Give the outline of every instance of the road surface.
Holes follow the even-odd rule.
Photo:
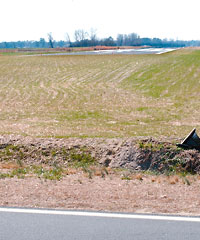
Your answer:
[[[102,239],[107,240],[117,240],[121,239],[128,240],[167,240],[183,240],[187,239],[194,240],[199,239],[200,233],[200,218],[190,217],[182,217],[150,215],[116,214],[112,213],[81,212],[77,211],[65,211],[43,210],[8,208],[0,208],[0,240],[67,240],[98,240]]]

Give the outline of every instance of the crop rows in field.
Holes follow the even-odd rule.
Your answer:
[[[200,55],[198,50],[179,50],[179,51],[162,55],[150,56],[63,56],[0,56],[0,63],[0,124],[0,132],[38,136],[60,136],[64,137],[75,136],[127,137],[132,135],[165,136],[176,136],[189,130],[193,125],[197,126],[199,117],[198,109],[199,99],[199,84],[200,68],[199,59]],[[189,111],[194,111],[195,115],[191,115]]]

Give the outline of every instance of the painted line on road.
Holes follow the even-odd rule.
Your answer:
[[[15,213],[35,214],[40,214],[59,215],[79,216],[88,217],[96,217],[113,218],[132,219],[151,220],[156,220],[175,221],[179,221],[196,222],[200,222],[200,218],[198,217],[192,217],[172,216],[150,215],[136,214],[132,214],[114,213],[110,213],[90,212],[72,211],[52,210],[32,209],[11,208],[10,208],[0,208],[0,212]]]

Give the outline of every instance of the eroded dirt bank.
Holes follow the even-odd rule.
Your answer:
[[[1,162],[20,161],[26,164],[47,164],[51,166],[55,164],[59,164],[67,167],[69,163],[73,160],[72,154],[78,154],[82,156],[89,156],[95,159],[97,162],[106,167],[117,168],[126,168],[134,170],[147,170],[163,172],[167,170],[176,170],[187,171],[193,173],[200,173],[200,155],[199,151],[193,150],[184,150],[177,148],[176,143],[181,141],[179,140],[173,140],[167,139],[161,140],[157,140],[149,138],[138,138],[116,139],[103,139],[99,138],[83,139],[74,138],[64,139],[47,139],[13,136],[0,136],[0,156]]]

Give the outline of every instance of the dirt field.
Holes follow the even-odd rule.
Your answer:
[[[55,181],[47,180],[31,177],[23,179],[12,178],[0,179],[0,206],[7,206],[49,208],[78,209],[104,211],[129,212],[140,213],[164,213],[188,215],[200,215],[200,178],[196,176],[192,176],[188,177],[188,185],[182,177],[174,176],[152,176],[137,174],[130,180],[122,180],[121,174],[111,174],[103,178],[100,176],[94,176],[91,180],[82,173],[78,173],[68,175],[60,181]]]

